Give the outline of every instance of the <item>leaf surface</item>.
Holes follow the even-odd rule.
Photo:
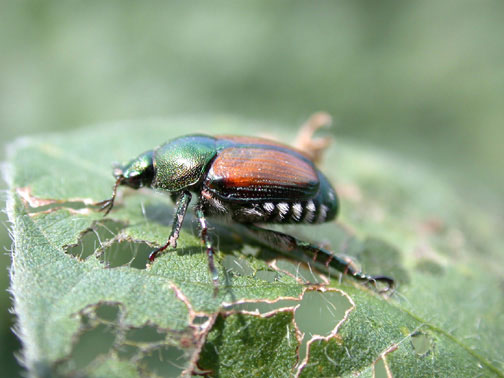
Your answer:
[[[267,377],[273,368],[281,376],[349,376],[359,374],[370,376],[378,371],[395,376],[503,376],[504,313],[502,240],[496,237],[503,221],[470,205],[439,178],[402,159],[346,141],[338,141],[328,152],[322,169],[335,185],[343,203],[340,221],[317,226],[287,227],[283,229],[303,239],[330,245],[335,252],[349,256],[368,273],[392,275],[398,283],[397,291],[388,297],[337,273],[311,270],[292,257],[285,257],[252,241],[243,227],[211,221],[211,235],[216,244],[220,289],[215,297],[207,260],[197,234],[195,218],[188,216],[176,250],[162,254],[153,264],[147,264],[147,256],[153,247],[164,244],[170,232],[173,208],[168,195],[147,190],[121,190],[115,208],[105,219],[92,204],[109,197],[113,183],[111,162],[125,162],[175,136],[204,131],[210,134],[233,134],[240,130],[252,130],[256,125],[224,116],[204,119],[178,119],[110,124],[64,134],[22,138],[11,145],[6,174],[9,185],[8,212],[15,244],[11,274],[19,334],[23,342],[23,358],[28,369],[35,375],[49,374],[102,376],[181,375],[199,371],[223,375],[255,374]],[[289,130],[275,127],[274,137],[288,141]],[[271,128],[256,129],[257,135],[271,135]]]

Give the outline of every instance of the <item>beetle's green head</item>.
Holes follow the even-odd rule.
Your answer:
[[[215,139],[204,135],[191,135],[174,139],[158,148],[155,152],[154,164],[155,170],[155,177],[152,186],[158,188],[174,192],[186,189],[197,184],[203,178],[208,164],[216,154]]]
[[[154,178],[154,170],[153,159],[154,151],[150,150],[143,153],[122,167],[120,166],[115,167],[114,171],[114,175],[119,185],[122,185],[130,187],[134,189],[138,189],[145,186],[150,186]]]
[[[152,184],[155,174],[153,162],[154,151],[151,150],[143,153],[124,166],[115,166],[113,174],[116,179],[111,198],[95,204],[101,206],[100,210],[104,211],[104,216],[106,216],[111,210],[113,208],[118,186],[123,185],[136,189],[145,186],[149,186]]]

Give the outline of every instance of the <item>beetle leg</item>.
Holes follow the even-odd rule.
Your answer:
[[[97,203],[94,205],[99,206],[101,206],[98,211],[104,211],[104,217],[112,210],[117,193],[117,189],[120,184],[123,178],[119,177],[116,181],[113,187],[113,192],[111,198]]]
[[[176,210],[175,215],[173,220],[172,229],[170,236],[167,243],[155,250],[149,255],[149,259],[151,262],[155,260],[157,254],[163,251],[169,247],[176,248],[179,235],[186,212],[192,196],[190,192],[184,191],[178,198],[176,205]]]
[[[200,224],[201,234],[201,238],[205,246],[208,259],[208,264],[209,268],[212,278],[214,286],[214,293],[217,293],[218,287],[218,272],[215,266],[214,259],[214,251],[212,243],[210,238],[208,234],[208,227],[205,216],[204,212],[199,205],[196,209],[196,215]]]
[[[284,253],[288,253],[296,249],[300,250],[313,259],[313,261],[323,264],[327,267],[329,266],[345,274],[351,275],[354,279],[375,285],[378,282],[386,283],[387,287],[384,291],[392,290],[394,286],[394,279],[383,275],[375,276],[371,275],[355,270],[351,262],[323,248],[318,247],[310,243],[298,239],[290,235],[276,231],[262,228],[254,225],[246,225],[247,227],[258,240],[263,243],[266,241],[267,245]]]

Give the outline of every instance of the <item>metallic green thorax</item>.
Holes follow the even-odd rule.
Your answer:
[[[152,184],[153,188],[158,188],[170,191],[178,191],[189,187],[198,183],[202,177],[208,164],[217,153],[216,144],[216,139],[211,137],[200,135],[192,135],[174,139],[155,150],[154,158],[155,178]]]

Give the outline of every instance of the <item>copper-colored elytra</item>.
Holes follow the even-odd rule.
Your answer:
[[[267,171],[278,175],[283,172],[279,169],[279,165],[283,168],[288,167],[292,167],[292,164],[288,164],[284,162],[284,164],[280,161],[268,159],[261,159],[255,156],[252,160],[246,156],[244,158],[236,157],[237,158],[232,157],[233,162],[232,167],[239,166],[245,168],[244,165],[253,166],[261,171],[265,172]],[[314,171],[309,165],[305,163],[304,165],[297,166],[296,169],[298,172],[302,172],[309,176]],[[248,174],[254,174],[257,172],[255,171],[247,171]],[[284,176],[291,176],[290,171]],[[296,163],[300,162],[297,158]],[[273,151],[273,152],[277,154],[279,152]]]
[[[226,187],[243,187],[271,185],[302,186],[316,186],[318,183],[318,177],[316,172],[310,164],[297,156],[282,151],[250,148],[245,149],[239,148],[228,148],[220,153],[212,165],[212,174],[223,179],[222,184]]]
[[[283,143],[273,140],[263,138],[259,137],[239,136],[233,135],[219,135],[215,137],[218,139],[223,139],[231,141],[237,143],[248,145],[262,145],[273,146],[283,148],[289,150],[294,151],[304,156],[309,159],[309,155],[302,150],[293,147]]]
[[[307,178],[311,177],[316,180],[316,174],[314,169],[309,164],[293,155],[280,151],[257,149],[235,149],[231,148],[222,152],[216,161],[224,168],[229,169],[241,170],[237,172],[238,176],[247,175],[261,175],[261,172],[269,172],[278,175],[293,176],[297,176],[296,173],[304,173]]]

